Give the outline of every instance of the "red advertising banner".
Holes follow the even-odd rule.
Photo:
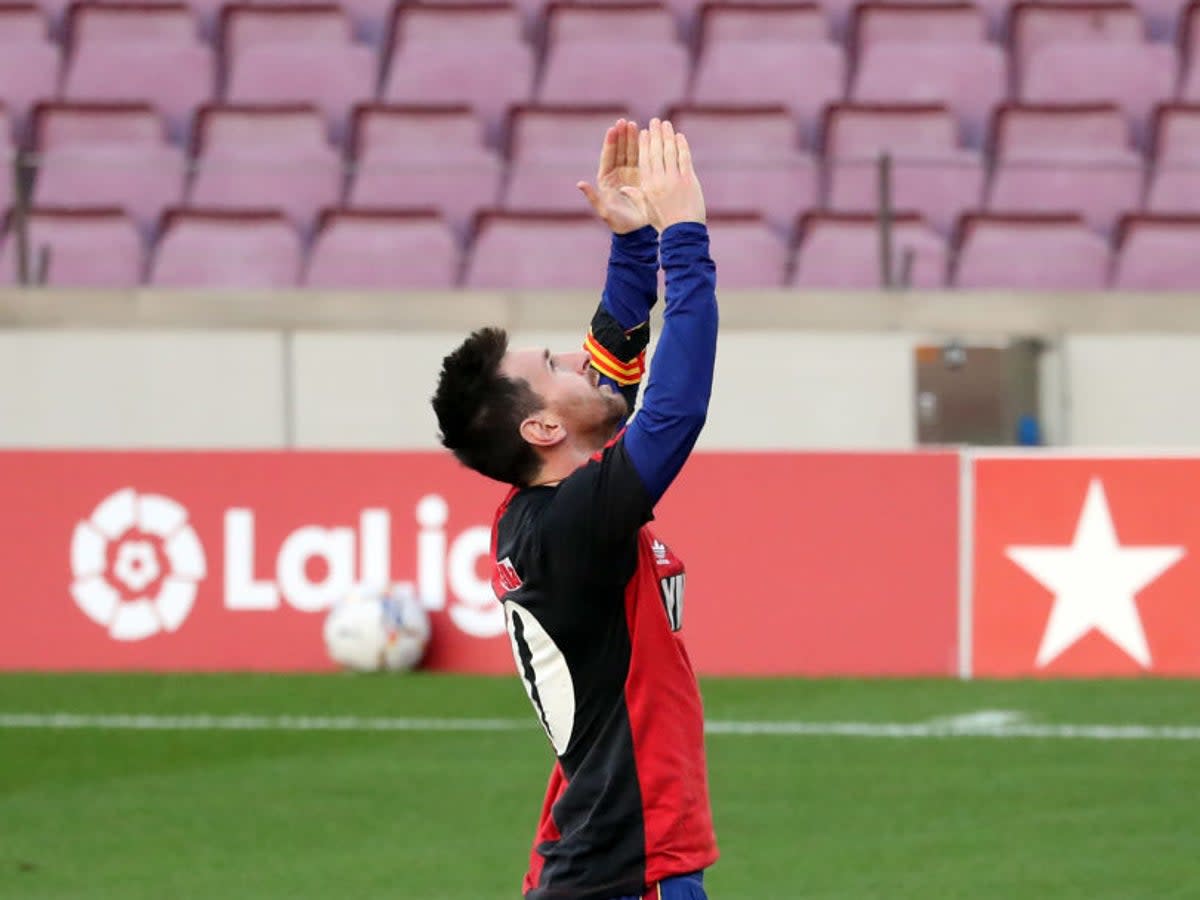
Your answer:
[[[491,518],[505,491],[437,453],[198,452],[0,452],[0,546],[5,547],[4,591],[0,598],[0,670],[318,670],[330,668],[321,637],[324,614],[334,600],[355,589],[397,585],[414,591],[430,611],[434,630],[425,665],[433,669],[509,673],[513,665],[501,609],[490,592],[488,556]],[[685,637],[700,672],[734,674],[951,674],[956,663],[957,456],[947,453],[914,454],[697,454],[664,500],[654,529],[687,565]]]
[[[980,676],[1061,676],[1200,675],[1200,458],[1105,458],[1027,457],[982,457],[974,460],[975,500],[973,606],[973,671]]]

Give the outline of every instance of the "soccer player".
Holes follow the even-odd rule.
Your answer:
[[[704,900],[703,871],[718,858],[708,795],[700,693],[682,640],[684,567],[672,550],[648,528],[654,508],[686,461],[705,420],[712,384],[718,317],[703,198],[686,138],[655,118],[645,131],[621,119],[605,136],[596,186],[578,185],[614,233],[606,285],[581,353],[508,348],[505,331],[477,330],[445,359],[433,403],[445,445],[467,466],[512,486],[493,527],[494,587],[503,605],[518,672],[556,755],[523,888],[527,900]],[[623,430],[641,381],[660,256],[667,281],[664,323],[642,407]]]

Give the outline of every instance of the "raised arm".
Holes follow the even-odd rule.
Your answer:
[[[661,257],[666,276],[666,302],[663,331],[656,349],[651,376],[642,406],[623,437],[627,453],[654,503],[658,501],[683,466],[705,422],[712,387],[718,322],[715,265],[710,256],[703,196],[685,136],[675,134],[670,123],[652,120],[649,130],[639,134],[640,188],[624,188],[626,195],[644,204],[651,222],[661,234]]]
[[[621,188],[639,186],[637,123],[621,119],[607,131],[602,148],[595,186],[580,181],[577,185],[597,214],[613,231],[606,283],[602,299],[592,319],[584,344],[592,363],[604,382],[622,393],[631,412],[636,404],[639,386],[645,370],[645,350],[650,338],[649,313],[657,299],[658,233],[649,224],[648,212],[638,200],[622,193]]]

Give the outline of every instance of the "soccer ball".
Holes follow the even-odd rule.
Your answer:
[[[342,667],[360,672],[407,671],[416,667],[422,659],[431,631],[428,614],[418,599],[410,593],[360,593],[356,592],[336,603],[327,615],[323,630],[325,645],[331,659]]]

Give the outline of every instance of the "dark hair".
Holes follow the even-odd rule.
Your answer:
[[[522,438],[519,430],[522,420],[543,407],[542,400],[524,379],[511,379],[500,373],[500,363],[508,348],[508,334],[501,328],[484,328],[475,331],[457,348],[445,357],[432,403],[439,425],[441,442],[466,466],[498,481],[520,486],[528,484],[540,469],[541,461],[533,447]]]

